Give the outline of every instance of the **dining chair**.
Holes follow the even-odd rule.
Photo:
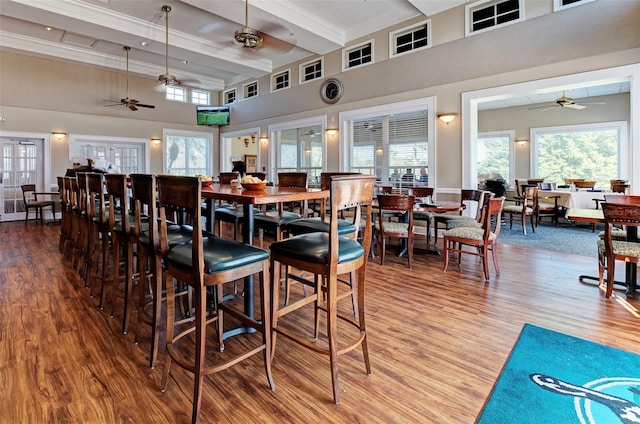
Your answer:
[[[265,371],[270,388],[275,389],[271,369],[271,335],[270,292],[264,280],[267,269],[269,253],[263,249],[229,239],[203,233],[201,215],[201,181],[196,177],[157,175],[160,224],[162,229],[167,228],[167,212],[178,209],[188,216],[192,226],[191,242],[177,245],[168,250],[163,259],[165,266],[165,287],[173,287],[173,279],[188,285],[193,291],[195,315],[191,318],[192,326],[181,326],[176,333],[174,290],[166,290],[167,315],[166,350],[161,387],[162,392],[166,390],[173,362],[194,374],[192,413],[192,423],[197,423],[201,404],[203,379],[207,375],[220,372],[258,353],[262,353]],[[224,301],[222,287],[225,283],[258,274],[261,320],[250,318]],[[259,338],[260,342],[246,345],[244,339],[223,354],[223,318],[225,313],[256,330],[254,338]],[[217,327],[219,351],[214,364],[204,362],[213,359],[206,356],[206,327],[213,322]],[[208,288],[214,289],[213,308],[209,308]],[[166,234],[161,229],[160,238],[167,238]],[[192,333],[195,337],[184,337]]]
[[[612,203],[606,202],[601,204],[605,220],[605,224],[604,237],[597,242],[598,250],[598,263],[600,287],[605,290],[605,297],[609,298],[613,292],[615,272],[615,261],[622,261],[636,264],[640,262],[640,244],[637,240],[637,232],[640,225],[640,204],[622,203]],[[631,241],[627,240],[616,240],[613,236],[613,230],[614,226],[625,226],[628,234],[633,229],[636,233],[635,240]],[[605,270],[607,275],[605,287],[604,283],[604,274]]]
[[[111,231],[109,224],[106,199],[105,198],[105,178],[103,173],[86,173],[88,194],[87,211],[90,228],[89,236],[88,273],[88,284],[90,288],[92,297],[97,293],[99,283],[99,291],[100,295],[99,308],[103,309],[104,305],[109,266],[109,262],[111,247]]]
[[[71,233],[71,204],[69,199],[70,193],[65,184],[65,177],[61,176],[57,176],[57,180],[59,191],[59,201],[61,213],[60,224],[60,231],[58,247],[59,252],[64,253],[64,249],[66,242],[70,237]]]
[[[490,281],[489,264],[488,265],[490,251],[497,276],[500,275],[496,246],[501,227],[501,220],[500,218],[505,201],[505,197],[495,198],[490,198],[482,213],[482,224],[480,228],[470,227],[459,227],[448,230],[444,232],[444,272],[448,270],[449,259],[452,252],[458,252],[458,262],[459,264],[463,253],[480,257],[482,261],[485,280]],[[472,250],[464,249],[464,246],[470,246]]]
[[[570,185],[575,183],[576,182],[580,182],[585,181],[585,178],[564,178],[564,180],[565,184]]]
[[[277,333],[282,335],[313,351],[329,356],[332,382],[334,403],[339,404],[340,400],[338,357],[361,345],[367,374],[371,374],[367,343],[367,332],[365,322],[365,281],[367,260],[372,238],[371,206],[375,182],[375,175],[344,175],[329,177],[330,200],[329,231],[300,234],[271,244],[270,270],[270,285],[272,297],[272,316],[273,346],[271,361],[275,357]],[[291,266],[314,276],[308,283],[314,286],[314,294],[281,308],[279,304],[279,280],[276,266]],[[287,314],[307,305],[313,305],[313,315],[315,322],[313,342],[298,329],[281,324]],[[358,223],[363,212],[365,225],[361,243],[355,237],[341,236],[339,232],[339,221],[342,212],[348,211],[355,217],[354,221]],[[353,290],[357,291],[358,314],[355,318],[338,313],[338,301],[346,297],[353,297]],[[357,334],[354,339],[338,344],[338,322],[355,327]],[[320,347],[319,330],[320,311],[326,312],[326,344]],[[338,284],[339,275],[357,273],[356,282],[350,286]],[[287,356],[295,354],[289,349]]]
[[[383,266],[386,252],[386,238],[405,239],[406,243],[409,270],[413,268],[414,228],[414,217],[413,212],[415,197],[410,195],[384,194],[377,196],[378,206],[377,218],[375,222],[374,231],[374,236],[377,242],[378,253],[380,258],[380,265]],[[398,222],[394,221],[387,221],[382,211],[402,214],[402,218]]]
[[[502,212],[509,215],[510,227],[512,229],[513,219],[513,215],[519,215],[521,220],[523,234],[526,235],[526,216],[530,218],[531,231],[535,233],[535,225],[538,202],[538,190],[537,186],[525,186],[523,188],[522,195],[515,198],[515,204],[510,204],[503,207]]]
[[[414,201],[429,204],[435,203],[433,199],[434,187],[411,187],[407,189],[407,194],[414,197]],[[413,214],[414,222],[418,222],[422,221],[425,222],[424,231],[425,231],[424,236],[426,241],[427,247],[429,246],[431,237],[431,224],[434,218],[434,214],[432,212],[424,211],[414,211]],[[415,226],[413,230],[422,235],[423,227]]]
[[[29,210],[35,210],[35,221],[44,224],[44,208],[51,208],[53,218],[55,219],[55,201],[50,199],[46,200],[38,199],[38,196],[51,196],[51,193],[37,193],[35,184],[25,184],[20,186],[23,194],[23,199],[25,210],[25,226],[29,220]]]
[[[573,183],[576,188],[581,189],[594,189],[596,182],[597,181],[588,181],[584,180],[586,181],[576,181]]]
[[[446,230],[454,228],[458,226],[465,226],[480,227],[480,218],[482,201],[485,195],[493,196],[493,193],[486,191],[470,189],[462,189],[460,197],[460,209],[457,214],[452,213],[442,214],[433,214],[434,228],[434,245],[437,245],[438,233],[438,227]],[[474,216],[462,216],[462,210],[475,206],[476,212]]]

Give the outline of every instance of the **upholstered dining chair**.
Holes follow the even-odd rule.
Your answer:
[[[462,189],[460,197],[460,211],[456,214],[436,214],[433,216],[434,226],[434,245],[437,244],[438,234],[438,228],[443,228],[445,231],[460,226],[464,226],[481,227],[480,218],[482,201],[485,196],[493,196],[493,193],[486,191],[470,189]],[[462,213],[463,209],[472,207],[475,203],[476,213],[474,216],[463,216]]]
[[[637,234],[640,223],[640,202],[637,204],[608,203],[608,201],[601,204],[605,220],[605,224],[604,237],[597,242],[598,250],[598,263],[600,287],[604,289],[606,298],[609,298],[613,292],[615,272],[615,262],[620,261],[636,263],[640,263],[640,243],[633,241],[615,239],[613,235],[613,230],[615,226],[622,226],[626,227],[628,233],[633,226]],[[605,270],[607,275],[605,287],[604,283],[604,274]]]
[[[408,195],[413,196],[415,202],[427,203],[428,204],[433,204],[433,199],[434,187],[411,187],[407,189]],[[434,218],[434,214],[430,212],[420,211],[414,211],[413,214],[414,222],[419,221],[425,222],[424,230],[425,230],[424,236],[428,247],[430,243],[431,225]],[[421,233],[423,228],[415,225],[414,231]]]
[[[271,257],[270,262],[271,275],[273,347],[271,359],[275,359],[276,343],[276,335],[280,334],[313,351],[329,356],[332,382],[334,403],[339,404],[340,398],[338,360],[339,356],[361,346],[367,374],[371,374],[367,343],[367,332],[365,322],[365,285],[366,267],[372,237],[371,206],[375,182],[375,175],[345,175],[329,177],[330,200],[329,231],[305,233],[270,244]],[[289,305],[280,307],[278,298],[280,285],[276,266],[291,266],[314,276],[308,283],[314,285],[314,294],[300,299]],[[315,321],[314,341],[309,341],[308,335],[302,335],[299,330],[281,324],[286,315],[307,305],[313,305]],[[354,217],[355,222],[360,222],[361,215],[364,211],[365,228],[361,243],[354,237],[340,236],[339,231],[339,222],[341,213],[348,210]],[[358,314],[355,318],[338,313],[338,301],[353,294],[353,290],[357,290]],[[338,318],[342,324],[354,326],[358,334],[347,343],[345,339],[338,345],[339,336],[338,331]],[[326,344],[321,347],[319,339],[319,311],[326,311]],[[357,273],[357,282],[344,291],[347,286],[338,284],[339,275],[353,273]],[[289,350],[287,356],[293,355],[295,351]],[[309,365],[316,367],[315,363]]]
[[[576,188],[581,189],[594,189],[596,182],[597,181],[576,181],[573,183]]]
[[[524,236],[526,233],[526,216],[530,218],[531,231],[535,233],[535,225],[538,202],[538,190],[537,186],[525,186],[523,189],[522,195],[516,198],[516,203],[507,205],[503,207],[503,215],[509,214],[510,228],[512,228],[513,220],[513,215],[519,215],[521,222]]]
[[[386,252],[386,238],[405,239],[406,241],[408,262],[409,269],[413,269],[414,225],[414,219],[413,212],[415,197],[410,195],[390,194],[377,195],[378,207],[378,211],[374,229],[374,236],[377,242],[378,253],[380,257],[380,265],[383,266]],[[389,211],[402,214],[402,218],[398,221],[387,221],[382,211]]]
[[[220,372],[258,353],[263,353],[263,360],[269,386],[275,388],[271,371],[270,292],[264,280],[267,269],[269,253],[263,249],[233,240],[211,235],[203,235],[201,217],[201,181],[196,177],[157,175],[158,197],[161,228],[167,228],[167,210],[179,210],[190,217],[192,225],[192,241],[186,244],[179,244],[169,250],[164,257],[165,269],[165,287],[172,287],[174,279],[190,286],[193,291],[195,313],[192,326],[181,326],[177,333],[175,326],[175,299],[173,290],[166,290],[167,316],[166,351],[161,389],[166,390],[173,362],[194,374],[192,416],[192,423],[197,423],[201,404],[203,379],[207,375]],[[258,274],[261,322],[223,302],[222,289],[223,284]],[[250,345],[229,349],[234,355],[223,353],[223,317],[226,313],[246,325],[257,329],[255,337],[261,341]],[[205,363],[206,355],[206,327],[213,322],[217,325],[219,352],[214,363]],[[208,308],[207,288],[212,288],[216,294],[213,308]],[[161,229],[160,238],[167,237]],[[195,337],[184,337],[192,333]]]
[[[496,246],[501,226],[501,220],[500,218],[505,199],[503,196],[499,198],[490,198],[487,205],[484,208],[481,228],[469,227],[459,227],[448,230],[444,232],[444,270],[446,273],[448,266],[451,252],[457,252],[459,264],[463,253],[480,257],[482,261],[485,280],[490,280],[488,260],[490,251],[496,272],[496,275],[500,275]],[[472,250],[464,249],[464,246],[469,246]]]
[[[36,184],[26,184],[21,186],[25,211],[25,226],[29,219],[29,210],[35,210],[35,221],[44,224],[44,215],[43,210],[46,208],[51,208],[53,218],[55,219],[55,201],[50,199],[46,200],[42,200],[42,196],[46,195],[51,196],[51,193],[40,193],[36,192]],[[37,199],[40,194],[41,198]]]

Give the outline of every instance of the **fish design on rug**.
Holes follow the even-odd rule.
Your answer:
[[[530,379],[540,387],[552,392],[563,395],[577,397],[596,402],[607,407],[620,418],[621,422],[625,424],[636,424],[640,423],[640,405],[625,399],[569,383],[553,377],[537,373],[529,375]],[[630,386],[629,389],[632,393],[640,395],[640,390]]]

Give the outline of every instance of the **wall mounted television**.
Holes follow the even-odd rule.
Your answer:
[[[230,122],[230,110],[229,106],[197,106],[197,125],[207,125],[211,126],[216,125],[228,125]]]

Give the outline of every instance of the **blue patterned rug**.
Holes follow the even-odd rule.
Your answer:
[[[591,226],[580,225],[580,227],[564,221],[560,227],[556,227],[546,222],[541,224],[536,228],[536,232],[532,234],[530,225],[527,226],[527,234],[524,236],[521,224],[514,222],[513,228],[509,228],[508,219],[506,225],[501,225],[501,231],[498,238],[498,242],[503,244],[523,246],[546,250],[557,251],[580,255],[597,257],[597,249],[596,245],[598,238],[598,234],[603,228],[600,224],[594,233],[591,230]]]
[[[635,354],[549,330],[526,323],[519,338],[477,420],[476,424],[568,424],[572,423],[593,424],[640,424],[640,355]]]

